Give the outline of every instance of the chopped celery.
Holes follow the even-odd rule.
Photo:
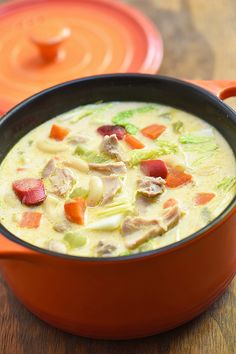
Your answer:
[[[88,225],[87,226],[88,229],[94,230],[98,230],[111,231],[117,229],[120,225],[122,221],[123,217],[123,214],[115,214],[117,215],[110,216],[106,218],[95,221],[95,222]]]
[[[121,198],[117,199],[111,203],[105,206],[101,209],[96,211],[95,214],[97,216],[109,216],[117,214],[125,214],[134,210],[134,206],[132,202],[131,202],[126,198]]]
[[[154,159],[164,155],[173,154],[177,152],[178,152],[178,146],[175,144],[162,140],[156,140],[156,148],[149,150],[145,149],[139,150],[134,150],[130,152],[130,156],[129,165],[132,167],[137,165],[143,160],[145,160]]]
[[[216,188],[221,191],[224,192],[228,192],[233,189],[235,190],[236,188],[236,177],[234,176],[226,176],[217,184]]]
[[[85,245],[87,241],[86,237],[77,232],[72,232],[65,234],[64,239],[69,245],[72,248],[81,247]]]
[[[97,152],[89,150],[85,148],[80,145],[77,145],[77,146],[74,153],[77,155],[78,155],[83,159],[88,162],[99,163],[101,163],[109,161],[110,159],[108,156],[103,153],[99,153],[99,155]]]
[[[69,197],[72,199],[77,197],[81,197],[86,198],[88,195],[88,190],[85,189],[81,187],[77,187],[79,188],[75,188],[72,192]]]
[[[172,125],[174,132],[178,134],[182,133],[184,129],[184,125],[182,121],[177,121],[172,124]]]

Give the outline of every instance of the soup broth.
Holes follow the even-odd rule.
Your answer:
[[[236,169],[235,158],[229,145],[217,130],[201,119],[185,112],[158,104],[127,102],[110,102],[83,106],[53,118],[31,131],[18,142],[7,155],[0,167],[0,221],[8,230],[21,239],[37,246],[57,252],[80,256],[101,257],[126,255],[160,248],[183,239],[207,225],[225,209],[235,195],[236,181]]]

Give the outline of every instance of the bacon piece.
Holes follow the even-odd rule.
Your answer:
[[[166,179],[168,172],[167,167],[164,161],[160,160],[145,160],[140,163],[140,167],[143,173],[148,176],[155,177],[160,177],[164,179]]]
[[[126,130],[122,127],[117,125],[106,125],[99,127],[97,130],[98,133],[103,136],[110,136],[114,134],[115,134],[118,140],[122,140],[125,134],[126,134]]]
[[[46,195],[44,185],[41,179],[27,178],[19,180],[18,180],[13,183],[12,186],[15,193],[23,204],[28,205],[36,205],[41,203],[46,199]]]

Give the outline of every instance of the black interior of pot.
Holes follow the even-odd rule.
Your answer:
[[[0,162],[15,143],[28,132],[40,124],[62,113],[84,104],[93,103],[101,100],[105,102],[110,101],[138,101],[159,103],[175,107],[184,110],[200,117],[216,127],[223,135],[230,144],[236,156],[236,115],[233,110],[228,107],[213,95],[202,89],[179,80],[158,76],[131,74],[118,74],[87,78],[66,83],[44,91],[32,97],[15,107],[14,109],[7,113],[0,123],[1,148],[0,155]]]

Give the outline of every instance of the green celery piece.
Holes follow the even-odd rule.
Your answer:
[[[177,121],[172,124],[172,125],[174,132],[178,134],[182,133],[184,129],[184,125],[182,121]]]
[[[111,203],[105,206],[101,209],[96,210],[95,215],[99,217],[110,216],[117,214],[125,214],[134,210],[134,203],[130,202],[127,198],[118,198]]]
[[[77,187],[79,188],[75,188],[70,195],[70,196],[68,197],[72,199],[78,197],[86,198],[88,195],[88,190],[85,189],[81,187]]]
[[[64,241],[66,241],[69,245],[72,248],[81,247],[85,245],[87,241],[86,237],[77,232],[71,232],[64,235]]]
[[[226,176],[217,184],[216,189],[223,192],[228,192],[232,189],[236,189],[236,177],[234,176]]]

